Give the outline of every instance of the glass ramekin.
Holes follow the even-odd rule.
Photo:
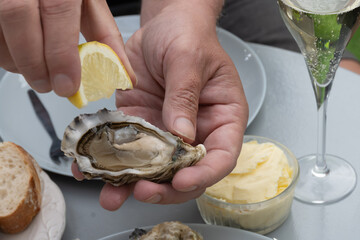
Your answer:
[[[210,196],[205,193],[196,200],[200,213],[203,219],[207,224],[220,225],[239,228],[255,232],[261,234],[266,234],[274,230],[282,224],[287,218],[290,212],[294,194],[295,187],[299,176],[299,167],[297,159],[289,149],[280,143],[268,138],[258,136],[244,135],[244,142],[247,142],[255,140],[259,143],[271,142],[280,148],[288,159],[289,165],[293,170],[292,181],[286,189],[278,195],[270,199],[259,202],[247,204],[236,204],[227,202]]]

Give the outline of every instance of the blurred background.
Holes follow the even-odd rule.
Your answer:
[[[281,18],[276,1],[278,0],[225,0],[225,5],[219,19],[218,25],[236,35],[245,41],[273,46],[293,51],[299,52],[299,48],[290,34]],[[109,6],[114,17],[115,16],[140,14],[141,4],[141,0],[106,0]],[[360,32],[358,29],[347,47],[347,51],[344,55],[344,58],[347,58],[360,61]]]

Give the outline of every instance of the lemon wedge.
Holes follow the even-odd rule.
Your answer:
[[[82,44],[78,46],[81,64],[81,81],[79,89],[74,95],[68,98],[72,104],[79,108],[86,106],[89,102],[96,101],[103,98],[110,98],[116,89],[132,89],[133,87],[131,80],[127,72],[120,59],[117,55],[108,45],[94,41]]]

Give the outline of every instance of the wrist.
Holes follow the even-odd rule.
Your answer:
[[[168,9],[174,9],[178,11],[192,11],[211,21],[212,19],[215,23],[222,9],[225,0],[164,0],[143,0],[141,10],[141,26],[163,11],[165,11]]]

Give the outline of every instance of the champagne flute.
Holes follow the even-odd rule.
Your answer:
[[[278,3],[281,15],[287,27],[296,41],[304,57],[312,84],[316,99],[318,120],[317,143],[317,153],[303,157],[299,159],[300,171],[299,181],[295,193],[295,198],[305,203],[318,204],[325,204],[338,201],[346,197],[352,192],[356,185],[356,173],[351,165],[345,160],[334,155],[326,154],[325,148],[326,132],[326,113],[329,95],[335,74],[346,46],[352,35],[358,27],[360,11],[360,0],[278,0]]]

